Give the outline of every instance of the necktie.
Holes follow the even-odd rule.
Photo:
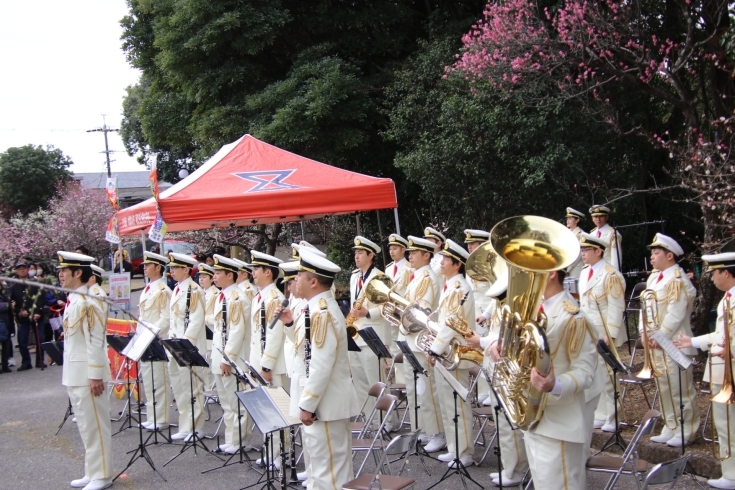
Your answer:
[[[260,302],[261,300],[261,296],[259,292],[256,299],[256,302]]]
[[[414,279],[414,274],[413,272],[410,276],[409,282],[412,282]]]
[[[597,237],[600,238],[601,238],[601,231],[598,230],[597,233]]]
[[[150,285],[147,285],[144,291],[144,294],[148,292],[150,288]]]
[[[657,284],[662,280],[664,275],[661,271],[656,281],[656,285]]]
[[[594,271],[591,266],[589,271],[588,278],[588,282],[592,279],[594,272]]]
[[[729,291],[728,291],[725,296],[725,299],[726,301],[729,300],[732,295]]]
[[[358,291],[362,289],[363,285],[363,280],[361,276],[358,280]]]
[[[443,287],[443,291],[446,291],[447,287],[446,282]]]
[[[543,313],[544,312],[544,308],[543,304],[544,303],[540,304],[539,309],[539,313]]]
[[[178,286],[175,288],[174,295],[177,295],[179,291],[179,287]]]
[[[397,264],[394,264],[393,273],[394,277],[396,276],[398,268],[397,269]]]
[[[220,292],[220,301],[221,303],[224,299],[224,293]]]
[[[66,306],[68,307],[69,306],[71,302],[69,298],[68,298],[66,302]]]

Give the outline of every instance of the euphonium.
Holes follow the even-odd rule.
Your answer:
[[[382,304],[381,313],[384,318],[395,327],[401,328],[402,324],[401,319],[405,310],[410,304],[410,302],[393,291],[394,283],[387,275],[381,275],[375,277],[369,281],[365,288],[366,297],[370,302],[378,305]]]
[[[655,291],[646,288],[640,295],[639,300],[641,304],[641,313],[643,326],[641,334],[644,351],[644,365],[640,372],[634,376],[643,379],[647,379],[658,378],[664,374],[659,371],[653,358],[653,353],[649,347],[649,331],[658,330],[658,305]]]
[[[572,232],[557,222],[537,216],[518,216],[503,220],[495,226],[491,232],[490,243],[496,254],[507,262],[509,272],[506,304],[502,308],[499,340],[500,358],[495,367],[493,381],[499,400],[512,424],[524,430],[532,428],[537,424],[545,409],[547,394],[539,392],[530,383],[531,372],[534,367],[543,374],[548,372],[551,361],[548,344],[545,334],[546,316],[538,311],[550,273],[568,267],[578,258],[580,249],[578,240]]]
[[[723,332],[724,342],[722,355],[724,360],[724,377],[721,390],[715,395],[711,397],[711,403],[719,403],[728,405],[735,404],[735,381],[733,378],[731,353],[730,343],[731,339],[730,334],[730,325],[732,314],[728,300],[723,306]],[[730,458],[731,454],[730,448],[731,440],[728,441],[728,446],[724,457],[719,456],[715,451],[714,424],[713,422],[712,443],[712,450],[714,457],[721,461]],[[727,410],[727,433],[730,434],[730,423],[729,410]],[[712,366],[712,360],[710,357],[710,383],[712,384],[713,377],[711,372]]]
[[[429,356],[431,346],[433,343],[440,327],[430,318],[433,313],[427,312],[426,310],[416,307],[412,307],[405,311],[401,321],[407,331],[412,328],[419,332],[415,340],[415,346]],[[438,356],[437,359],[445,368],[449,369],[455,364],[451,355],[455,350],[454,346],[457,340],[454,340],[449,354]]]

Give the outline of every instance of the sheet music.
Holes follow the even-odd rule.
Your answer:
[[[447,381],[453,389],[460,397],[464,401],[466,401],[468,396],[469,391],[455,378],[453,374],[446,369],[440,362],[436,362],[434,366],[435,370],[439,372]]]
[[[686,370],[692,363],[691,357],[690,358],[674,345],[672,341],[659,331],[650,334],[650,338],[656,341],[659,345],[682,369]]]
[[[300,419],[290,416],[290,397],[282,387],[267,387],[267,392],[281,413],[289,424],[290,425],[294,425],[301,424]]]
[[[138,321],[136,329],[136,333],[121,352],[122,355],[132,360],[137,361],[141,358],[150,344],[156,337],[160,330],[159,328],[150,323],[143,321]]]

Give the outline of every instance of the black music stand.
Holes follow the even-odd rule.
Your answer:
[[[350,336],[348,336],[347,339],[348,347],[348,351],[353,352],[361,352],[362,349],[358,346],[354,339]]]
[[[240,464],[247,463],[249,467],[262,475],[263,474],[252,465],[252,460],[247,453],[243,445],[242,436],[242,416],[240,404],[238,401],[238,435],[240,442],[240,446],[236,452],[231,454],[229,458],[220,466],[203,471],[202,474],[208,473],[214,471],[236,464]],[[241,383],[254,389],[258,386],[254,380],[249,377],[221,349],[217,348],[223,356],[223,360],[231,366],[232,370],[231,375],[236,377],[238,392]],[[232,460],[239,455],[239,460],[233,461]],[[217,442],[219,447],[219,434]]]
[[[187,339],[168,339],[161,340],[161,344],[167,349],[178,365],[189,369],[190,375],[190,381],[192,429],[192,433],[188,438],[184,440],[184,444],[180,452],[168,460],[163,466],[166,466],[181,455],[190,448],[194,448],[195,455],[197,455],[197,446],[201,447],[207,453],[211,454],[219,459],[215,454],[210,452],[203,440],[198,434],[196,429],[195,414],[195,406],[196,400],[193,389],[194,367],[209,367],[207,361],[202,357],[197,348]],[[195,375],[199,378],[199,374]]]
[[[466,488],[466,480],[471,481],[479,487],[483,488],[481,484],[474,480],[469,474],[465,466],[461,461],[458,452],[459,445],[458,426],[458,419],[459,419],[457,398],[460,397],[465,402],[469,393],[468,389],[461,385],[452,375],[440,362],[435,362],[435,371],[439,372],[453,389],[454,407],[454,416],[453,420],[455,428],[455,448],[454,469],[450,466],[439,481],[426,489],[428,490],[435,487],[444,481],[455,475],[459,475],[463,486]]]
[[[280,489],[289,487],[296,488],[301,488],[300,482],[291,483],[286,481],[285,448],[285,430],[301,423],[284,413],[278,406],[271,396],[267,388],[262,386],[246,392],[235,392],[239,400],[251,417],[261,433],[265,435],[265,450],[269,457],[266,466],[266,471],[261,476],[258,481],[241,489],[242,490],[255,486],[262,483],[261,489],[266,488],[275,490],[277,478],[275,465],[271,463],[274,459],[274,452],[273,433],[279,432],[281,451],[281,472]],[[281,390],[286,395],[282,388],[276,388]],[[265,481],[262,480],[265,475]]]
[[[404,358],[404,362],[408,362],[411,366],[413,371],[414,397],[414,418],[417,430],[421,431],[418,421],[418,413],[420,406],[418,400],[417,386],[419,377],[419,373],[424,375],[428,379],[429,373],[420,363],[408,345],[407,341],[399,341],[395,342],[403,354]],[[417,438],[416,447],[413,452],[407,456],[417,455],[423,466],[428,476],[432,476],[424,460],[424,456],[433,459],[420,444]]]
[[[627,442],[622,438],[619,423],[618,405],[619,397],[618,384],[617,386],[618,373],[629,374],[629,369],[617,359],[608,345],[600,338],[597,344],[597,350],[599,354],[612,371],[614,393],[615,413],[615,431],[596,454],[600,454],[609,448],[617,445],[623,452],[627,447]]]
[[[159,444],[158,439],[158,433],[168,442],[166,443],[171,443],[170,430],[170,424],[168,429],[169,433],[167,437],[158,426],[156,414],[156,405],[154,373],[151,368],[151,387],[153,410],[153,429],[146,429],[153,433],[146,439],[145,445],[155,445]],[[160,342],[160,340],[157,336],[151,343],[143,355],[140,360],[144,362],[168,362],[169,359],[164,348]],[[151,436],[155,439],[150,443]]]
[[[502,453],[500,439],[500,429],[498,420],[499,420],[501,410],[503,414],[512,430],[518,430],[510,420],[506,411],[501,404],[501,400],[487,371],[484,367],[481,367],[481,372],[485,377],[492,392],[495,398],[495,403],[493,408],[495,416],[496,435],[495,439],[497,444],[494,448],[494,454],[496,455],[498,467],[498,485],[501,490],[504,488],[503,483],[503,476]]]
[[[374,352],[378,359],[379,382],[382,380],[381,365],[381,359],[392,359],[392,356],[378,335],[372,327],[366,327],[358,330],[358,333],[366,343],[370,349]]]
[[[132,381],[130,377],[130,370],[132,365],[130,360],[123,352],[133,337],[132,335],[127,335],[125,336],[108,334],[106,337],[108,345],[120,355],[125,357],[125,363],[127,364],[126,377],[126,381],[125,385],[127,401],[126,403],[127,413],[118,431],[111,435],[114,436],[129,428],[133,428],[132,420],[136,418],[132,414],[132,405],[130,385]],[[135,420],[140,424],[140,420]]]
[[[157,352],[152,349],[152,342],[155,338],[155,334],[151,329],[150,333],[154,336],[148,335],[142,335],[138,333],[131,339],[127,342],[125,347],[121,352],[129,361],[136,362],[148,353],[148,358],[152,357],[159,358],[161,353]],[[138,459],[144,459],[155,472],[165,481],[167,481],[163,475],[156,467],[151,457],[146,448],[147,442],[155,433],[151,434],[144,442],[143,437],[143,427],[139,422],[138,426],[139,440],[138,446],[134,451],[127,465],[113,480],[114,481],[127,471]],[[138,369],[136,379],[136,386],[140,394],[140,371]],[[139,322],[137,330],[150,328]],[[138,413],[140,417],[140,398],[139,396],[138,407]],[[163,354],[164,358],[166,357],[165,351]]]
[[[48,354],[57,365],[63,365],[64,341],[52,341],[48,342],[42,343],[43,350]],[[68,405],[63,419],[54,435],[58,435],[68,418],[74,415],[73,409],[70,398],[68,398]]]

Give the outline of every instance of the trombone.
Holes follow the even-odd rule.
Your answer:
[[[732,314],[728,303],[723,306],[723,332],[724,342],[722,355],[724,362],[724,377],[721,390],[715,395],[710,398],[711,403],[719,403],[727,405],[735,404],[735,381],[733,377],[731,352],[730,341],[730,324],[732,320]],[[712,449],[712,453],[715,458],[721,461],[728,459],[731,455],[730,446],[732,443],[728,435],[728,445],[725,449],[725,454],[724,458],[715,452],[715,426],[714,421],[711,429]],[[712,376],[712,359],[710,356],[710,389],[712,390],[713,379]],[[727,410],[727,434],[730,435],[730,421],[729,410]]]

